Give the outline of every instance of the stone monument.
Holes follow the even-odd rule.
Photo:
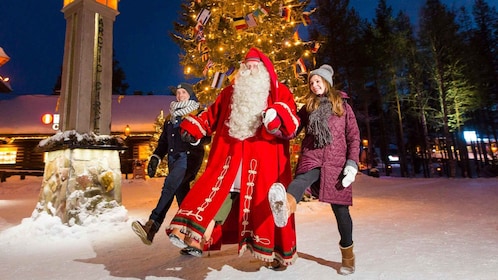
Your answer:
[[[46,152],[45,169],[39,200],[36,210],[60,217],[62,222],[69,225],[84,225],[86,220],[102,215],[116,207],[121,207],[121,173],[119,155],[124,146],[121,138],[111,136],[111,127],[113,24],[118,13],[117,6],[118,0],[64,0],[62,11],[66,20],[66,27],[60,99],[60,118],[58,123],[54,123],[54,129],[60,129],[55,135],[40,142],[39,148]]]

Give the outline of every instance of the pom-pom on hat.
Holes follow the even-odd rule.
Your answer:
[[[253,47],[246,54],[244,62],[253,61],[260,61],[262,62],[269,73],[270,77],[271,89],[271,97],[273,101],[276,101],[278,89],[278,82],[277,75],[274,68],[273,64],[269,58],[263,53],[258,49]]]
[[[170,87],[171,90],[174,95],[176,95],[176,94],[177,89],[184,89],[189,93],[190,97],[189,99],[191,100],[198,101],[194,91],[192,85],[188,83],[181,83],[174,87]]]
[[[334,72],[333,68],[329,65],[328,64],[324,64],[317,69],[311,71],[309,76],[310,78],[314,75],[318,75],[322,77],[324,79],[332,86],[333,86],[333,79],[332,79]]]

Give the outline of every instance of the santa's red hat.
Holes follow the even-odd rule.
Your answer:
[[[270,77],[271,89],[271,97],[274,102],[277,100],[278,84],[278,79],[273,64],[269,58],[257,48],[252,47],[247,53],[244,62],[253,61],[260,61],[262,62],[269,73]]]

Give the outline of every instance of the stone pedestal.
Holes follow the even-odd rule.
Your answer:
[[[60,132],[46,140],[40,142],[39,147],[47,153],[44,176],[39,201],[36,210],[60,217],[63,223],[70,225],[83,224],[86,218],[102,214],[107,210],[121,205],[121,177],[119,153],[123,146],[111,144],[120,140],[111,137],[111,118],[113,51],[113,25],[117,14],[117,0],[104,1],[96,0],[65,0],[62,11],[66,20],[66,33],[61,82],[60,115]]]
[[[47,152],[44,175],[38,204],[36,208],[37,211],[45,211],[54,216],[60,217],[63,223],[70,225],[76,224],[81,225],[87,217],[103,214],[108,209],[120,206],[121,202],[121,175],[119,155],[119,150],[111,147],[94,147],[90,148],[80,148],[56,150]]]

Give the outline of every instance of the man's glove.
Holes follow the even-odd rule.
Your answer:
[[[276,133],[279,129],[281,125],[281,121],[278,115],[276,110],[272,108],[269,109],[263,112],[263,123],[268,132],[272,134]]]
[[[160,161],[157,155],[152,155],[149,161],[147,169],[148,172],[148,176],[152,178],[155,174]]]
[[[185,130],[182,130],[181,133],[181,138],[183,142],[190,143],[195,143],[197,140],[189,133]]]
[[[345,176],[342,180],[342,184],[345,188],[350,186],[352,182],[356,181],[355,180],[355,177],[357,173],[357,168],[354,167],[350,165],[346,165],[343,171],[343,175],[345,175]]]

